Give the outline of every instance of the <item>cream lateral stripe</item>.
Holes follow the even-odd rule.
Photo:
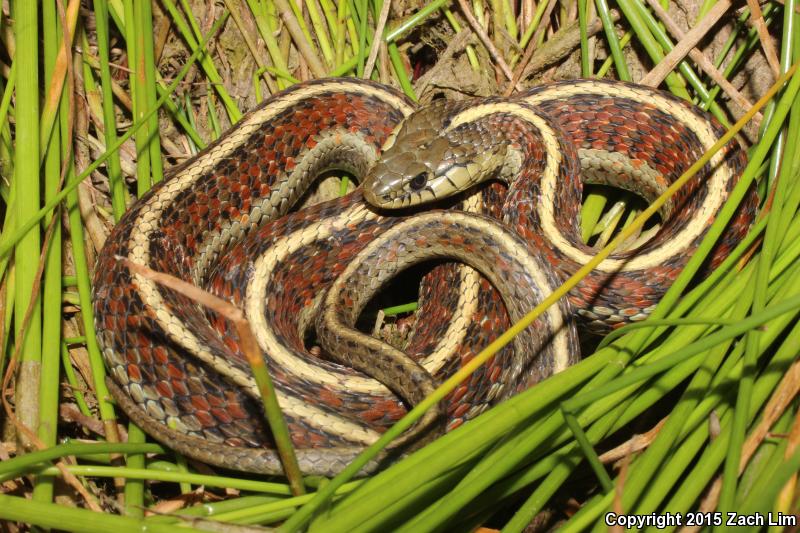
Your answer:
[[[548,155],[543,172],[543,179],[549,179],[554,182],[558,177],[558,171],[561,161],[561,156],[559,144],[555,134],[546,121],[528,106],[510,102],[502,102],[475,106],[464,111],[453,117],[446,131],[450,131],[460,125],[477,120],[482,117],[496,113],[506,113],[515,115],[533,124],[540,132]],[[549,308],[546,315],[557,333],[554,338],[554,346],[556,357],[554,364],[555,371],[560,371],[568,366],[569,354],[569,345],[564,328],[564,320],[557,305]],[[550,287],[548,280],[541,273],[537,265],[528,266],[530,274],[539,287]],[[552,194],[544,198],[554,198]],[[540,204],[548,202],[537,202]],[[501,236],[507,239],[506,235]]]
[[[448,329],[444,333],[431,354],[422,359],[420,363],[430,374],[435,375],[449,359],[463,341],[466,334],[469,321],[477,310],[478,287],[481,277],[479,272],[466,265],[462,265],[458,268],[459,280],[459,297],[454,314],[448,325]],[[466,200],[463,207],[465,211],[476,213],[482,212],[482,199],[480,191],[469,196]]]
[[[282,238],[255,261],[253,268],[253,274],[245,290],[245,311],[247,318],[254,330],[260,347],[265,354],[285,371],[312,383],[346,389],[355,393],[373,394],[394,397],[388,388],[371,378],[326,372],[296,357],[279,342],[266,322],[266,309],[269,298],[267,287],[274,271],[287,257],[313,242],[329,238],[334,232],[339,231],[352,224],[358,224],[367,219],[374,217],[373,213],[363,205],[355,205],[334,217],[328,218]]]
[[[429,220],[462,225],[471,231],[497,243],[503,249],[517,260],[542,293],[549,294],[555,288],[539,265],[527,250],[520,250],[520,243],[511,236],[508,231],[499,228],[497,224],[487,224],[484,219],[456,212],[447,211],[443,213],[439,212],[420,214],[389,229],[380,236],[382,240],[389,241],[399,238],[407,233],[409,226],[430,224]],[[557,354],[554,366],[557,372],[568,366],[568,358],[570,351],[568,338],[564,324],[564,319],[558,305],[552,305],[543,315],[552,327],[551,330],[556,332],[553,339],[553,351]],[[365,248],[347,267],[331,288],[330,293],[337,292],[359,266],[362,255],[369,253]]]
[[[398,135],[402,127],[403,123],[398,123],[386,139],[383,144],[381,148],[382,152],[387,150],[391,148],[395,143]],[[408,113],[405,114],[408,116]]]
[[[723,153],[719,152],[712,157],[710,164],[715,170],[707,183],[708,191],[701,205],[688,222],[669,242],[669,248],[659,247],[647,253],[622,260],[606,259],[595,269],[606,272],[647,270],[662,265],[669,259],[687,248],[704,230],[707,222],[719,209],[727,196],[725,192],[726,184],[733,178],[731,170],[724,160]],[[553,100],[557,96],[562,98],[578,94],[597,94],[605,97],[612,96],[625,97],[651,104],[664,113],[674,116],[697,136],[705,152],[716,142],[717,137],[710,124],[687,108],[651,91],[639,91],[632,87],[597,83],[590,81],[580,81],[570,85],[559,85],[554,96],[553,90],[544,90],[523,100],[532,105],[544,100]],[[593,256],[571,245],[563,236],[555,225],[553,203],[546,201],[537,203],[543,230],[548,240],[569,258],[580,264],[588,262]],[[552,198],[556,190],[557,176],[546,174],[542,180],[542,195],[546,198]]]
[[[159,227],[159,221],[164,210],[182,192],[193,185],[198,178],[248,140],[251,134],[263,124],[303,99],[327,92],[352,90],[382,100],[407,115],[413,110],[402,99],[391,93],[370,85],[343,81],[306,86],[273,101],[270,106],[260,109],[245,117],[237,126],[236,130],[208,152],[200,156],[194,163],[171,178],[148,202],[149,209],[142,209],[133,226],[136,230],[132,232],[128,243],[129,249],[128,259],[135,263],[150,266],[149,236]],[[187,329],[181,320],[167,312],[159,291],[154,282],[138,274],[132,276],[144,306],[150,308],[163,331],[175,342],[256,397],[258,393],[252,377],[247,373],[232,367],[206,350],[191,331]],[[316,421],[331,417],[324,412],[311,408],[292,398],[279,393],[278,400],[289,415]],[[351,425],[346,431],[364,436],[364,442],[375,440],[377,434],[358,425],[339,419],[320,423],[331,424],[335,426]]]
[[[266,307],[268,302],[267,287],[275,270],[287,257],[313,242],[329,238],[334,232],[339,231],[352,224],[357,224],[374,217],[373,213],[363,205],[358,205],[279,240],[255,262],[253,272],[245,291],[245,313],[256,334],[259,345],[263,352],[286,372],[311,383],[345,389],[352,392],[379,396],[394,397],[393,393],[381,383],[372,378],[327,372],[297,357],[280,342],[266,323]],[[420,362],[432,374],[438,371],[459,344],[465,333],[467,320],[474,311],[477,295],[473,289],[468,296],[461,295],[459,302],[464,304],[465,313],[459,313],[450,324],[447,333],[432,354]],[[339,279],[359,263],[359,258],[373,253],[387,242],[381,237],[370,242],[350,264]],[[473,270],[471,274],[462,272],[461,283],[471,282],[470,274],[476,281],[478,275]]]
[[[442,336],[432,352],[420,360],[420,364],[431,374],[435,375],[450,358],[458,346],[463,342],[467,329],[469,319],[473,316],[477,309],[477,286],[481,277],[477,271],[470,267],[462,265],[458,268],[459,280],[459,297],[456,309],[446,331]]]
[[[548,123],[529,106],[511,102],[501,102],[474,106],[456,115],[452,120],[446,131],[449,131],[463,124],[477,120],[485,116],[497,113],[504,113],[511,114],[529,122],[539,130],[546,148],[545,152],[548,156],[544,167],[542,180],[550,180],[554,182],[558,179],[558,171],[561,161],[561,155],[559,143],[554,131],[550,127]],[[553,199],[553,194],[542,196]],[[539,204],[548,202],[538,202]]]

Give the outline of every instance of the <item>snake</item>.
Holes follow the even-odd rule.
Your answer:
[[[652,200],[722,136],[724,128],[696,107],[655,89],[604,80],[574,80],[543,85],[513,97],[441,102],[420,109],[395,89],[370,81],[339,78],[303,82],[268,98],[220,138],[179,166],[132,205],[113,229],[97,260],[93,283],[94,322],[107,369],[108,391],[127,416],[155,439],[192,458],[225,468],[267,474],[283,473],[237,333],[228,319],[130,269],[131,262],[187,280],[243,309],[266,359],[303,473],[333,476],[417,402],[546,296],[593,254],[581,241],[578,224],[583,182],[612,184]],[[598,331],[646,317],[702,239],[741,172],[746,157],[737,145],[728,145],[663,208],[661,231],[638,249],[615,254],[475,374],[382,455],[365,467],[364,473],[379,469],[446,430],[454,430],[495,404],[576,362],[580,358],[576,324]],[[355,328],[358,317],[386,282],[414,265],[434,260],[438,265],[423,281],[415,330],[406,344],[398,349]],[[363,185],[345,196],[298,209],[317,177],[332,170],[347,172]],[[714,249],[709,264],[718,264],[748,229],[756,203],[751,194]],[[322,356],[309,348],[314,336],[326,352]]]

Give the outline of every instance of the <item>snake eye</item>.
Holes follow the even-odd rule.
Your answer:
[[[424,188],[427,182],[427,172],[421,172],[412,178],[409,184],[412,190],[418,191]]]

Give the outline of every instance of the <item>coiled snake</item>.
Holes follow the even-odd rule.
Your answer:
[[[258,393],[230,323],[181,295],[130,272],[118,256],[191,281],[244,308],[266,358],[304,473],[333,475],[449,373],[498,335],[511,320],[522,315],[593,254],[581,241],[578,225],[582,181],[609,183],[653,199],[719,138],[723,129],[701,111],[659,91],[615,82],[582,80],[545,85],[509,100],[493,99],[436,104],[419,111],[395,90],[367,81],[332,79],[303,83],[270,98],[211,146],[180,166],[136,203],[114,229],[99,258],[94,281],[94,311],[113,396],[126,413],[156,439],[191,457],[228,468],[267,473],[282,472],[255,399]],[[578,356],[573,306],[584,324],[597,331],[646,316],[691,255],[736,180],[745,159],[734,146],[721,154],[664,208],[660,233],[636,250],[609,258],[563,302],[552,309],[450,396],[440,412],[429,416],[453,428],[499,401],[574,362]],[[424,280],[415,331],[402,353],[354,329],[352,324],[379,288],[399,271],[429,258],[455,258],[477,269],[443,265]],[[319,174],[340,168],[365,182],[364,188],[341,198],[289,213]],[[754,205],[751,199],[718,244],[712,263],[720,260],[747,229]],[[485,214],[438,210],[410,217],[416,204],[433,201]],[[410,435],[382,461],[429,437],[433,422]],[[306,337],[315,329],[323,347],[342,363],[310,354]]]

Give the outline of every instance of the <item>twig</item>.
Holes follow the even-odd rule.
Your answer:
[[[84,415],[79,409],[72,404],[66,403],[62,403],[59,407],[59,415],[60,419],[66,422],[73,422],[94,433],[103,437],[106,437],[106,428],[103,422],[93,417]],[[122,441],[127,440],[127,435],[123,427],[118,426],[118,430]]]
[[[652,429],[643,434],[635,435],[625,442],[602,454],[599,458],[602,463],[606,464],[615,462],[634,453],[647,448],[657,436],[666,422],[666,417],[657,423]]]

